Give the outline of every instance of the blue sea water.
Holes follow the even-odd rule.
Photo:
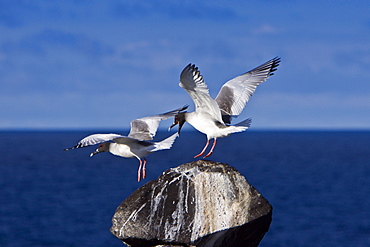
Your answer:
[[[96,148],[91,147],[63,152],[63,149],[72,146],[83,137],[91,133],[87,131],[34,132],[20,131],[0,132],[0,247],[36,246],[123,246],[122,242],[110,234],[111,219],[118,205],[136,189],[148,181],[156,178],[165,170],[194,160],[193,156],[201,150],[206,141],[205,136],[197,132],[183,132],[171,150],[157,152],[148,156],[147,179],[137,183],[138,160],[126,159],[103,153],[90,158],[89,153]],[[249,131],[218,140],[215,152],[209,159],[216,161],[227,163],[240,171],[247,179],[273,206],[273,220],[269,231],[261,242],[261,247],[296,246],[352,246],[361,247],[370,246],[370,131]],[[159,140],[169,135],[169,132],[160,132],[155,139]]]

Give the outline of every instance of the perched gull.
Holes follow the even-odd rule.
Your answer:
[[[173,127],[179,123],[178,134],[186,121],[199,131],[207,135],[207,141],[205,146],[201,152],[193,158],[201,157],[205,152],[211,139],[215,139],[209,153],[203,157],[209,157],[212,153],[216,145],[216,139],[227,136],[233,133],[244,131],[250,127],[251,119],[247,119],[235,125],[231,125],[231,117],[237,117],[242,111],[259,84],[269,78],[277,68],[280,62],[280,58],[276,57],[250,71],[243,74],[230,80],[223,85],[215,100],[210,97],[208,88],[198,68],[191,64],[185,67],[180,76],[180,86],[186,90],[193,100],[196,108],[195,112],[179,112],[175,117],[174,124],[169,128]]]
[[[91,153],[90,156],[94,155],[101,152],[109,152],[115,155],[127,158],[137,158],[140,163],[138,171],[138,181],[146,177],[146,160],[145,156],[153,152],[166,149],[170,149],[178,134],[176,133],[165,139],[159,142],[148,142],[154,137],[159,126],[159,122],[174,116],[180,112],[187,109],[188,105],[183,107],[166,113],[153,116],[145,117],[131,121],[131,129],[129,135],[125,136],[118,134],[96,134],[90,135],[84,138],[71,148],[64,149],[64,151],[79,148],[85,147],[101,143],[95,152]]]

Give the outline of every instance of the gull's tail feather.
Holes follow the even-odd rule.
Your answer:
[[[172,146],[176,138],[179,136],[177,132],[169,137],[159,142],[154,142],[154,148],[150,151],[153,152],[166,149],[170,149]]]
[[[244,120],[241,122],[234,125],[235,126],[241,126],[249,128],[251,124],[252,120],[253,119],[249,118],[245,120]]]
[[[237,124],[233,125],[229,125],[222,128],[220,128],[220,130],[222,134],[222,135],[218,137],[225,137],[233,133],[242,132],[246,130],[250,127],[251,122],[251,118],[249,118]]]

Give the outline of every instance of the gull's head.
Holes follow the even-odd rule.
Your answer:
[[[181,129],[183,125],[186,121],[185,116],[186,112],[181,112],[176,115],[175,114],[174,122],[170,127],[170,129],[177,125],[177,124],[179,125],[178,128],[178,134],[180,134]]]
[[[107,142],[100,144],[98,148],[93,152],[90,154],[90,158],[91,157],[96,154],[102,152],[109,152],[109,148],[110,142]]]

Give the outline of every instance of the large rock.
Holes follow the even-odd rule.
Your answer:
[[[254,188],[245,179],[236,169],[226,164],[203,160],[199,160],[165,171],[157,180],[149,182],[138,189],[124,201],[117,209],[112,219],[111,232],[125,243],[133,247],[160,246],[218,246],[222,247],[233,246],[257,246],[270,227],[272,212],[272,207],[264,197]]]

